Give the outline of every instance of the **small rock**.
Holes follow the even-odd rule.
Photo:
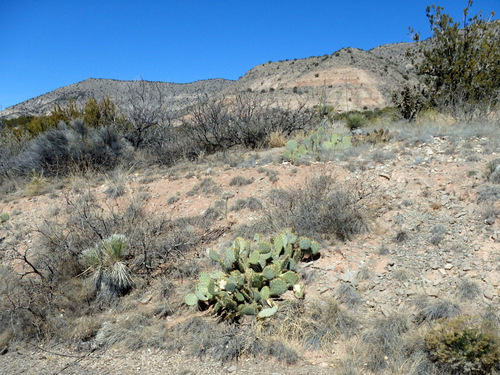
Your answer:
[[[453,264],[449,263],[447,263],[444,267],[445,270],[451,270],[453,268]]]
[[[237,371],[237,366],[235,365],[233,365],[231,366],[227,369],[228,374],[229,373],[231,373]]]
[[[146,304],[151,300],[152,296],[152,294],[151,293],[147,293],[138,301],[142,304]]]
[[[492,300],[494,298],[494,294],[491,290],[487,289],[484,293],[484,297],[489,300]]]
[[[488,225],[492,225],[494,224],[496,219],[495,216],[491,216],[487,218],[484,221],[485,224]]]
[[[439,295],[439,289],[434,287],[429,287],[425,288],[425,291],[429,296],[436,297]]]

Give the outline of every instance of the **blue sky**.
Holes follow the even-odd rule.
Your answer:
[[[424,38],[429,36],[429,27],[425,14],[425,7],[433,2],[440,5],[457,20],[461,19],[467,0],[314,1],[282,0],[225,1],[217,0],[138,1],[92,0],[0,0],[0,110],[7,107],[58,88],[89,78],[106,78],[126,80],[142,79],[184,83],[203,79],[218,78],[237,79],[254,66],[265,62],[329,54],[343,47],[355,47],[367,50],[382,44],[412,41],[407,32],[409,26],[421,31]],[[482,10],[484,14],[500,10],[499,0],[475,0],[472,13]]]

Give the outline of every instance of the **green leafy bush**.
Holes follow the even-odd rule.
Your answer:
[[[201,302],[213,306],[214,312],[229,320],[236,320],[243,315],[255,315],[260,318],[270,317],[278,311],[278,306],[276,299],[280,297],[291,288],[296,298],[304,298],[304,285],[299,282],[299,276],[294,270],[297,264],[306,257],[311,257],[319,252],[320,244],[306,237],[298,237],[292,230],[287,229],[268,241],[264,240],[260,235],[255,235],[253,247],[252,241],[239,238],[235,240],[233,246],[227,249],[222,257],[214,250],[210,250],[209,257],[220,264],[222,271],[210,272],[200,272],[199,281],[194,292],[189,294],[185,298],[186,304],[193,306]]]
[[[484,321],[480,321],[478,317],[472,316],[460,316],[455,318],[443,319],[438,320],[438,325],[427,333],[425,339],[427,348],[432,359],[454,373],[467,374],[487,374],[496,366],[500,363],[500,338],[496,330],[490,322]]]
[[[492,20],[494,12],[485,20],[480,13],[473,16],[469,14],[473,1],[469,0],[463,14],[463,25],[454,21],[451,15],[444,13],[444,7],[433,5],[427,7],[426,13],[433,36],[432,40],[416,44],[415,48],[409,50],[408,54],[414,60],[417,73],[422,76],[429,90],[429,97],[432,105],[443,111],[449,112],[458,117],[471,118],[477,115],[485,116],[498,103],[500,82],[500,46],[498,39],[500,24],[499,20]],[[420,38],[420,34],[416,33],[413,37],[417,42]]]

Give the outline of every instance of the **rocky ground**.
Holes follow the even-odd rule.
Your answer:
[[[118,200],[118,204],[141,192],[147,192],[146,206],[148,210],[165,212],[174,217],[189,214],[198,214],[211,207],[225,194],[228,207],[239,198],[255,197],[265,202],[272,188],[293,189],[316,175],[329,174],[358,189],[368,218],[370,231],[344,243],[337,241],[326,243],[319,259],[306,265],[316,277],[308,288],[306,303],[328,296],[335,296],[365,322],[399,313],[417,318],[419,299],[456,301],[467,312],[480,314],[490,307],[498,309],[500,302],[500,275],[498,271],[500,256],[500,186],[486,182],[483,175],[488,162],[500,156],[500,142],[485,134],[453,134],[449,131],[432,132],[423,130],[420,134],[400,134],[388,143],[362,145],[326,161],[297,165],[279,161],[280,149],[247,155],[233,163],[210,162],[175,171],[131,174],[125,176],[127,194]],[[77,351],[63,345],[10,347],[7,353],[0,357],[0,374],[81,374],[85,373],[114,374],[164,374],[318,374],[335,373],[346,343],[339,341],[331,349],[331,353],[306,353],[296,365],[287,366],[272,360],[245,358],[237,362],[221,364],[206,357],[194,358],[183,352],[175,354],[155,349],[142,349],[131,353],[112,349],[87,352]],[[33,197],[11,197],[0,202],[0,212],[12,212],[10,226],[29,234],[54,207],[64,206],[67,188]],[[208,245],[217,247],[226,245],[237,225],[254,221],[262,214],[258,211],[230,211],[214,224],[214,228],[230,228]],[[219,188],[206,192],[188,193],[205,178],[211,178]],[[236,176],[252,177],[254,181],[248,185],[234,186],[229,183]],[[111,181],[91,187],[103,199]],[[6,237],[4,243],[16,242],[11,233],[2,229],[0,237]],[[28,234],[19,244],[27,248],[32,239]],[[276,172],[277,180],[269,179],[269,169]]]

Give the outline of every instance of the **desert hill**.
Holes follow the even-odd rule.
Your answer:
[[[341,111],[381,108],[389,105],[392,92],[409,80],[416,81],[416,76],[410,73],[411,67],[403,56],[409,44],[395,44],[378,47],[370,51],[353,48],[344,48],[331,54],[291,60],[264,63],[253,68],[236,81],[221,79],[204,80],[183,84],[163,82],[135,81],[126,81],[90,78],[74,84],[60,88],[7,108],[0,112],[0,117],[11,118],[23,115],[36,115],[47,114],[56,104],[64,105],[71,97],[81,106],[91,97],[100,100],[108,95],[123,111],[127,107],[130,91],[142,83],[146,91],[160,90],[164,100],[168,101],[170,108],[180,111],[188,107],[203,93],[210,96],[231,94],[235,92],[246,91],[258,92],[272,100],[281,99],[301,102],[311,106],[321,104],[330,105]]]

